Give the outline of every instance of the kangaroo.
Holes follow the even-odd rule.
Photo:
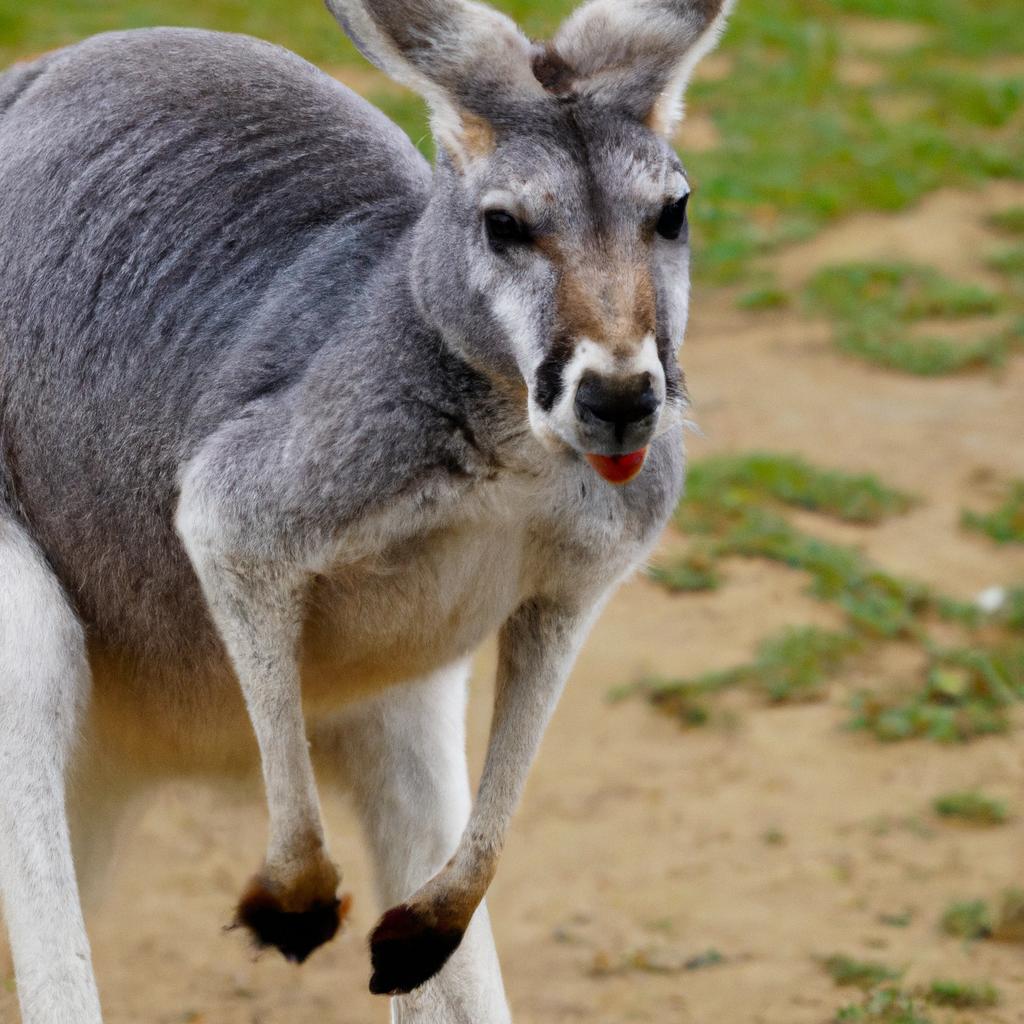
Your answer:
[[[24,1024],[101,1024],[101,1012],[80,899],[123,807],[170,773],[240,777],[260,763],[269,815],[267,850],[236,911],[257,942],[300,962],[335,934],[349,904],[326,846],[314,776],[350,791],[366,828],[385,912],[370,939],[373,992],[392,996],[392,1019],[409,1024],[501,1024],[510,1018],[484,902],[524,780],[576,653],[603,602],[653,547],[682,490],[685,385],[677,360],[689,309],[688,178],[670,143],[691,69],[719,38],[730,0],[590,0],[546,44],[529,41],[506,16],[467,0],[327,0],[331,11],[367,59],[427,99],[438,156],[432,169],[398,128],[373,107],[297,56],[254,38],[190,30],[157,29],[99,35],[0,76],[0,882]],[[493,633],[500,644],[493,722],[482,780],[472,801],[463,750],[467,659]]]

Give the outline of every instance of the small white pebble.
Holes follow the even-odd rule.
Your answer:
[[[1006,588],[998,586],[992,586],[979,593],[975,599],[975,603],[977,607],[987,614],[993,614],[999,611],[1005,603],[1007,596]]]

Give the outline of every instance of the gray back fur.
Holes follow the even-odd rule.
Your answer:
[[[0,433],[5,493],[42,545],[93,627],[116,633],[126,622],[194,618],[203,606],[172,526],[179,467],[217,423],[294,384],[325,341],[340,334],[369,272],[423,210],[430,185],[429,168],[402,133],[374,108],[291,53],[252,39],[180,29],[100,36],[3,78],[6,110],[0,133]]]
[[[396,5],[337,2],[331,7],[376,62],[421,88],[433,106],[441,151],[435,175],[397,127],[363,100],[288,51],[245,37],[166,29],[102,35],[0,76],[0,504],[19,519],[45,551],[94,637],[134,658],[157,659],[188,646],[201,658],[217,647],[194,576],[172,526],[182,466],[214,433],[240,440],[222,448],[234,471],[249,466],[254,503],[273,494],[276,513],[289,530],[329,532],[439,472],[455,480],[504,469],[510,445],[529,436],[523,393],[543,405],[542,385],[569,359],[565,309],[554,300],[562,276],[579,274],[597,296],[608,295],[625,266],[652,278],[657,294],[657,342],[670,404],[683,405],[683,388],[675,357],[685,322],[686,244],[652,258],[635,227],[684,173],[672,149],[641,117],[633,79],[617,103],[594,60],[577,74],[557,50],[580,50],[571,32],[546,51],[518,37],[499,38],[500,63],[482,61],[465,40],[494,44],[493,24],[471,22],[483,9],[463,3],[469,21],[453,27],[446,63],[420,60],[418,30],[391,39],[413,49],[397,57],[360,34],[385,28]],[[543,198],[535,212],[559,243],[558,262],[507,267],[530,328],[522,339],[493,300],[504,285],[483,249],[478,206],[487,191],[515,185]],[[624,515],[638,537],[659,529],[682,484],[678,434],[671,431],[655,441],[648,468],[634,485],[596,500]],[[466,142],[470,117],[483,119],[481,154]],[[721,17],[721,2],[677,5]],[[655,197],[623,188],[633,175]],[[281,481],[305,481],[301,495]],[[665,86],[651,70],[648,90]]]

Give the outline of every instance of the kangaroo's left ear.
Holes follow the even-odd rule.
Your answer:
[[[681,118],[683,93],[695,66],[716,45],[735,0],[589,0],[567,20],[549,46],[548,61],[560,70],[556,76],[558,92],[586,94],[640,118],[656,131],[671,135]]]
[[[486,5],[468,0],[326,0],[327,6],[363,55],[394,79],[416,91],[429,103],[435,139],[457,160],[489,145],[495,116],[526,101],[542,99],[545,92],[531,69],[536,49],[509,18]]]

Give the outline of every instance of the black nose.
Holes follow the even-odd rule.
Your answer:
[[[646,419],[658,410],[659,401],[653,389],[651,375],[645,373],[626,380],[607,379],[592,373],[586,373],[582,378],[575,397],[575,408],[580,419],[586,422],[612,425],[618,434],[622,434],[628,426]]]

